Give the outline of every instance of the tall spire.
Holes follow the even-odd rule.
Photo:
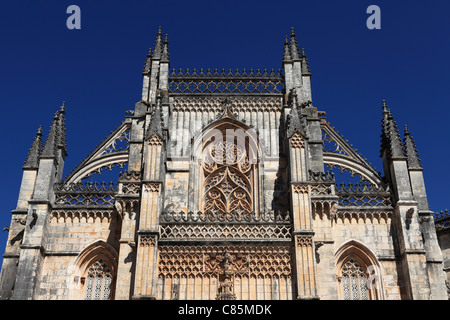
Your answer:
[[[144,66],[143,74],[144,73],[148,73],[150,71],[151,65],[151,60],[152,56],[151,52],[151,48],[149,48],[149,49]]]
[[[310,74],[310,70],[309,66],[305,52],[304,48],[302,48],[301,58],[302,62],[302,68],[301,66],[302,74]]]
[[[169,45],[168,36],[166,33],[165,37],[162,50],[161,59],[161,60],[165,61],[169,61]]]
[[[63,102],[58,113],[58,126],[56,142],[58,148],[63,148],[66,152],[66,136],[65,111],[66,113],[65,101],[63,101]]]
[[[43,157],[55,157],[56,155],[58,130],[59,114],[60,113],[56,112],[53,118],[53,121],[51,126],[43,149],[42,156]]]
[[[291,57],[289,45],[288,36],[286,35],[284,44],[283,61],[283,62],[290,61],[291,59]]]
[[[389,111],[387,108],[386,100],[382,100],[382,139],[382,144],[387,136],[388,128],[388,119]]]
[[[391,113],[389,112],[390,132],[391,157],[395,158],[400,157],[404,157],[403,147],[397,125]]]
[[[383,151],[389,148],[389,138],[388,140],[389,134],[388,135],[389,129],[389,124],[388,119],[389,111],[387,108],[386,100],[382,100],[382,111],[383,109],[382,116],[382,125],[381,144],[381,156],[383,152]]]
[[[419,154],[418,154],[414,140],[409,131],[406,125],[405,124],[404,139],[404,145],[405,151],[407,158],[408,168],[411,169],[422,169],[422,167],[420,161]]]
[[[382,133],[382,147],[381,152],[383,153],[384,150],[387,150],[388,158],[402,158],[406,155],[404,155],[403,147],[397,125],[390,111],[387,107],[386,101],[383,100],[382,108],[383,108]]]
[[[161,27],[160,26],[157,34],[155,43],[153,51],[153,59],[159,59],[161,58],[162,48],[163,44]]]
[[[291,29],[290,42],[290,53],[291,57],[293,60],[297,60],[300,58],[299,54],[299,50],[297,41],[296,37],[293,26]]]
[[[34,168],[32,169],[38,168],[39,164],[39,158],[41,154],[42,150],[42,126],[40,126],[37,132],[34,140],[30,149],[26,160],[23,168]]]

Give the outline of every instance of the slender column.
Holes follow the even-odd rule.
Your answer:
[[[148,139],[148,143],[146,143],[144,149],[145,164],[144,168],[140,204],[140,214],[138,234],[138,239],[136,263],[136,273],[133,299],[156,299],[156,283],[157,285],[156,270],[158,253],[157,250],[157,243],[159,235],[159,215],[163,203],[162,190],[162,178],[164,175],[163,169],[164,165],[162,159],[162,150],[164,143],[161,137],[157,133],[153,133]],[[156,118],[151,120],[156,122]],[[153,117],[157,117],[156,113]]]
[[[316,280],[316,269],[314,255],[314,243],[313,239],[314,233],[312,229],[312,215],[310,193],[310,187],[307,183],[306,178],[307,165],[304,159],[305,154],[304,141],[298,132],[293,134],[290,140],[290,161],[291,197],[293,225],[294,244],[297,299],[318,299]]]
[[[313,235],[311,234],[296,234],[294,237],[296,254],[295,257],[296,261],[297,285],[297,299],[308,300],[318,299],[316,284],[316,277]]]
[[[140,172],[128,172],[119,178],[119,192],[116,198],[116,208],[121,219],[121,235],[119,241],[119,256],[115,298],[117,300],[129,300],[133,292],[133,287],[134,283],[133,279],[135,272],[136,246],[136,220],[139,215]]]
[[[139,300],[154,300],[156,296],[156,282],[157,254],[157,235],[149,233],[140,233],[139,236],[137,252],[137,265],[135,287],[135,294],[132,299]]]

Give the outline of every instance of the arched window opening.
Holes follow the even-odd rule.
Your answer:
[[[343,298],[345,300],[369,300],[369,296],[367,282],[367,274],[361,265],[358,261],[352,258],[346,261],[343,265],[341,269],[341,278]]]
[[[86,282],[85,300],[109,300],[111,296],[112,272],[112,268],[102,259],[98,259],[87,269]]]
[[[384,296],[383,290],[382,271],[379,263],[375,256],[369,249],[359,242],[352,240],[343,245],[336,253],[337,276],[339,292],[339,299],[344,300],[381,300]]]

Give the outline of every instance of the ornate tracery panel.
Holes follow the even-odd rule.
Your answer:
[[[202,245],[185,246],[175,245],[160,245],[159,250],[157,291],[156,299],[169,300],[173,299],[186,300],[223,300],[227,299],[248,300],[290,300],[294,298],[292,271],[292,247],[284,245],[251,246],[243,245],[226,246]]]
[[[233,212],[244,214],[252,213],[253,207],[253,201],[252,197],[253,189],[252,183],[253,179],[253,166],[249,161],[248,154],[245,148],[236,143],[228,141],[219,141],[209,145],[205,148],[203,165],[204,181],[204,204],[203,208],[205,212],[209,211],[214,213]]]
[[[85,300],[109,300],[111,295],[112,273],[112,268],[103,259],[99,259],[91,265],[87,270],[86,283]]]
[[[382,270],[376,257],[372,251],[357,241],[351,240],[341,246],[336,253],[337,276],[339,291],[339,298],[343,300],[383,300],[384,294],[382,274]]]
[[[342,291],[344,300],[369,300],[369,295],[367,285],[367,275],[362,266],[357,260],[353,259],[349,259],[342,265],[341,272],[341,277]]]

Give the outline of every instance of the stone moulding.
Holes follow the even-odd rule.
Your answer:
[[[356,210],[352,211],[346,210],[340,210],[339,207],[337,211],[334,215],[333,218],[336,223],[340,222],[345,224],[346,223],[350,223],[350,224],[354,223],[375,224],[387,224],[391,222],[393,217],[393,211],[385,210],[376,211],[370,210]]]

